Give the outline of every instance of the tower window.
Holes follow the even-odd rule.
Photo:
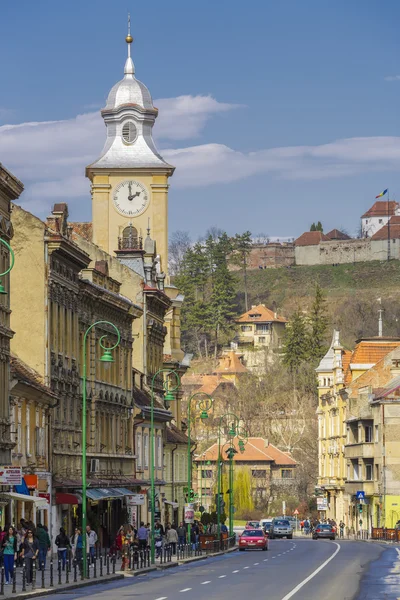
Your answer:
[[[123,139],[125,142],[130,144],[134,142],[136,138],[137,134],[137,130],[135,125],[132,121],[128,121],[123,125],[122,130],[122,135]]]

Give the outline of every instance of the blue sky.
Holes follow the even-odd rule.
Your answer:
[[[98,156],[103,146],[105,130],[98,114],[112,85],[122,77],[126,52],[125,35],[127,10],[131,11],[134,59],[137,77],[148,86],[161,112],[153,132],[160,150],[177,168],[170,187],[170,230],[185,229],[195,238],[214,225],[233,233],[247,229],[279,237],[300,235],[315,220],[321,220],[326,230],[342,226],[353,234],[363,213],[382,189],[389,187],[392,196],[400,201],[400,76],[399,41],[400,3],[395,0],[342,1],[301,0],[193,1],[172,0],[147,3],[102,0],[59,2],[43,0],[8,3],[3,12],[0,45],[2,60],[0,106],[0,161],[24,182],[26,189],[20,203],[40,216],[47,216],[54,201],[68,201],[72,220],[89,220],[91,212],[89,186],[84,177],[84,167]]]

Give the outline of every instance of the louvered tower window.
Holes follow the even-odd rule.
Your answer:
[[[123,140],[127,143],[132,143],[135,141],[137,132],[135,124],[131,121],[127,121],[123,126],[122,130],[122,134]]]

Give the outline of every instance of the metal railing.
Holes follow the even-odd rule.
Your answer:
[[[206,554],[225,551],[235,546],[236,542],[236,535],[233,535],[224,539],[216,540],[209,540],[205,542],[206,548]]]
[[[391,528],[390,529],[386,528],[372,528],[371,539],[386,541],[396,542],[400,542],[400,530]]]

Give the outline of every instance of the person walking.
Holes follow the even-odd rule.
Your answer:
[[[177,529],[178,539],[178,543],[180,548],[185,545],[186,539],[186,530],[185,526],[183,522],[181,522],[179,527]]]
[[[143,550],[146,549],[148,542],[148,535],[149,533],[147,528],[145,527],[144,522],[141,522],[140,525],[137,535],[139,542],[139,550]]]
[[[67,550],[70,546],[70,542],[69,538],[66,534],[65,530],[61,526],[60,531],[55,540],[55,543],[57,547],[58,553],[58,559],[62,564],[62,570],[65,570],[67,554]]]
[[[33,531],[29,528],[27,531],[24,541],[22,545],[21,557],[25,563],[26,571],[26,581],[28,584],[32,583],[33,571],[33,561],[37,561],[36,560],[39,554],[39,549],[40,547],[38,539],[33,536]]]
[[[344,533],[345,523],[341,520],[339,524],[340,536],[340,538],[343,538],[344,537]]]
[[[83,558],[83,542],[81,529],[78,526],[75,530],[74,536],[72,538],[72,553],[74,561],[78,565],[80,572],[82,572],[83,566],[82,562]]]
[[[15,562],[17,558],[17,534],[15,528],[10,526],[4,537],[2,541],[1,547],[3,550],[3,560],[5,576],[5,584],[8,585],[12,581],[14,569]]]
[[[172,550],[172,554],[175,555],[176,553],[176,549],[178,541],[178,535],[176,530],[171,527],[170,527],[168,528],[167,529],[166,536],[166,540],[167,544],[170,544]]]
[[[87,541],[87,553],[88,553],[90,557],[90,561],[93,565],[94,562],[95,556],[95,550],[98,537],[96,531],[92,530],[90,525],[87,525],[86,529]]]
[[[45,569],[46,563],[47,554],[51,547],[51,543],[49,535],[43,525],[39,523],[36,529],[36,538],[38,542],[39,546],[39,570]],[[30,527],[29,530],[32,531],[32,535],[35,535],[34,529]]]

